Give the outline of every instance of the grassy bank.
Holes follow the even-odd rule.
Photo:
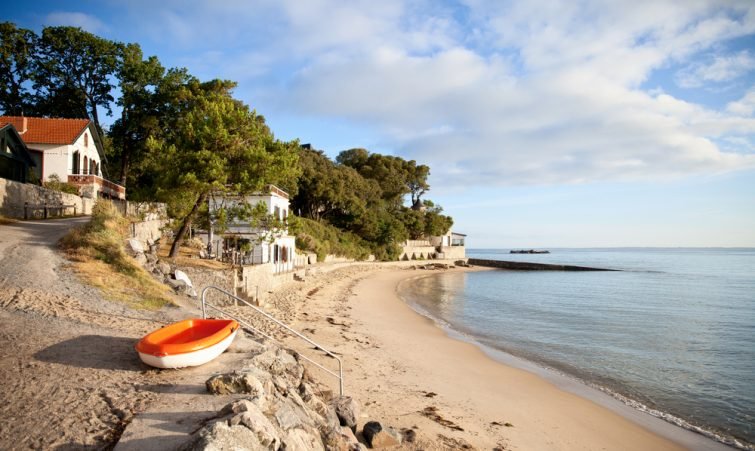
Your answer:
[[[331,225],[300,217],[296,217],[295,223],[291,228],[296,238],[296,244],[297,248],[307,251],[316,253],[318,261],[323,261],[326,255],[336,255],[357,260],[365,260],[371,253],[369,244],[357,235],[337,228]]]
[[[74,229],[61,239],[60,245],[73,265],[75,272],[87,283],[100,289],[107,298],[126,303],[136,308],[157,309],[173,303],[170,289],[157,281],[150,275],[132,258],[125,252],[124,242],[127,237],[129,221],[122,216],[109,201],[99,200],[94,206],[90,223]]]

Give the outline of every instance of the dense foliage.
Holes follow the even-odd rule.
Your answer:
[[[453,220],[449,217],[441,214],[442,208],[426,200],[422,202],[421,197],[429,188],[427,181],[430,169],[411,160],[371,153],[364,149],[352,149],[340,153],[334,162],[321,151],[302,148],[299,159],[301,170],[298,192],[292,199],[292,208],[300,216],[327,225],[334,226],[359,238],[368,246],[377,259],[384,260],[396,259],[400,251],[399,244],[407,239],[417,239],[432,235],[442,235],[450,229]],[[326,234],[319,234],[318,242],[328,242],[330,247],[337,248],[340,241],[327,238]],[[302,248],[320,253],[306,240],[300,240]],[[411,196],[412,208],[404,205],[405,196]]]
[[[292,210],[305,219],[291,225],[302,248],[319,253],[335,253],[363,259],[371,252],[379,259],[396,259],[401,241],[445,233],[452,225],[451,218],[442,214],[442,209],[422,197],[428,190],[429,167],[400,157],[371,153],[364,149],[350,149],[339,154],[334,162],[322,152],[298,147],[298,142],[277,141],[261,116],[231,95],[236,83],[219,79],[201,83],[185,69],[166,69],[155,56],[145,58],[139,44],[114,42],[74,27],[45,27],[40,35],[7,22],[0,24],[0,112],[11,115],[87,118],[92,119],[104,143],[109,171],[106,176],[127,187],[130,199],[139,201],[156,200],[167,201],[170,215],[176,219],[176,237],[171,252],[173,257],[191,224],[207,222],[207,196],[220,193],[249,194],[272,182],[292,195]],[[117,105],[121,112],[108,129],[101,128],[99,112],[110,115]]]

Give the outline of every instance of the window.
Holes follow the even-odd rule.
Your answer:
[[[72,171],[71,171],[73,175],[77,175],[80,174],[80,155],[79,151],[74,151],[72,157]]]
[[[274,209],[274,215],[275,219],[281,219],[280,214],[280,208],[277,206],[275,206]]]
[[[85,147],[89,147],[88,133],[85,133],[84,136],[84,141]]]
[[[86,175],[88,170],[88,157],[85,156],[84,158],[83,165],[83,175]]]

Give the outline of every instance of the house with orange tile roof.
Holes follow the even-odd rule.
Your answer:
[[[81,197],[125,199],[125,188],[104,178],[102,165],[104,150],[98,134],[92,121],[88,119],[74,119],[9,116],[0,116],[0,128],[11,123],[27,146],[35,164],[33,172],[40,181],[46,181],[55,173],[61,181],[78,185]]]

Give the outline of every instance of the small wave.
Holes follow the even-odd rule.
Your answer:
[[[716,441],[742,450],[755,451],[755,445],[742,442],[733,437],[720,434],[690,423],[683,419],[668,413],[651,408],[640,402],[623,395],[605,387],[595,384],[588,383],[586,384],[605,393],[634,409],[664,420],[684,429],[698,433]]]

